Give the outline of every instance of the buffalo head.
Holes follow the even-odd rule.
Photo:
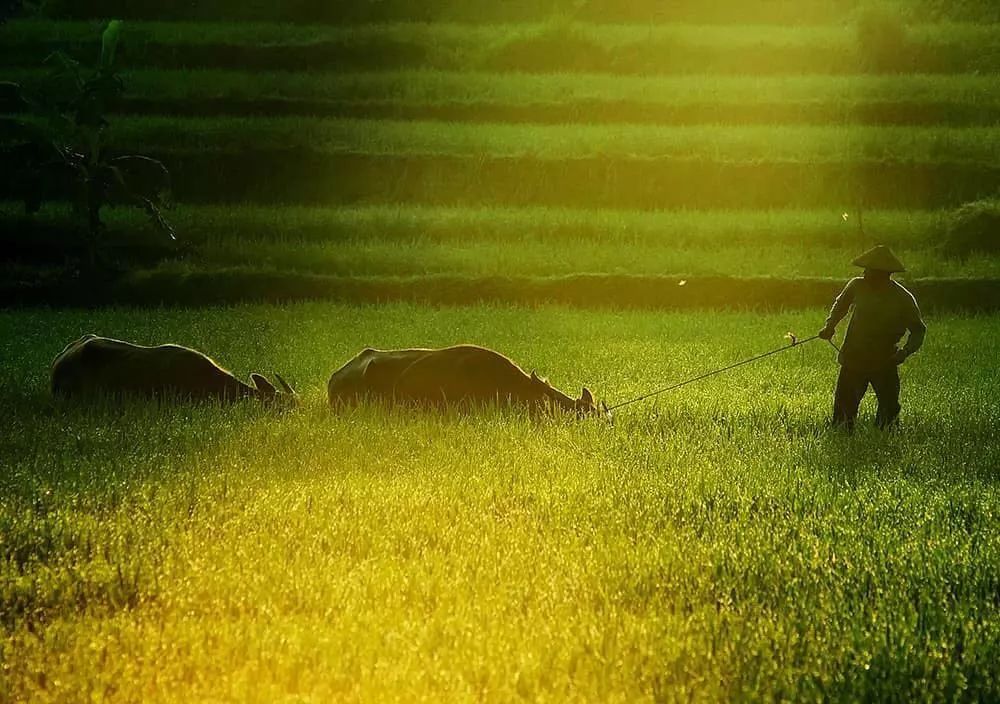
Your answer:
[[[298,395],[286,381],[279,375],[275,372],[274,376],[281,388],[280,391],[261,374],[253,373],[249,376],[255,391],[256,397],[266,401],[278,403],[291,406],[298,404]]]

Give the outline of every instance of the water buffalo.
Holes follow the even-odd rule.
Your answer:
[[[251,397],[269,401],[278,400],[293,402],[297,395],[280,376],[274,375],[281,387],[280,391],[259,374],[250,374],[252,386],[242,382],[201,352],[185,347],[171,344],[149,347],[89,334],[66,346],[53,362],[51,370],[51,387],[53,394],[61,396],[96,395],[124,396],[128,395],[207,399],[229,402]]]
[[[554,388],[534,373],[528,374],[507,357],[495,351],[472,345],[461,345],[441,349],[363,350],[333,374],[328,383],[328,396],[331,406],[354,403],[366,399],[405,404],[442,406],[451,405],[517,404],[537,408],[554,408],[583,415],[600,413],[589,390],[584,387],[580,399],[575,399]]]

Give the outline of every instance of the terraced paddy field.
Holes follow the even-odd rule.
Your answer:
[[[345,279],[449,277],[465,282],[503,276],[540,284],[562,276],[713,277],[841,280],[853,253],[881,241],[902,249],[914,279],[995,281],[997,248],[988,221],[971,244],[950,242],[957,206],[994,196],[1000,183],[994,50],[1000,34],[983,7],[888,3],[874,12],[841,2],[796,12],[783,5],[784,22],[726,22],[689,8],[684,23],[657,14],[654,23],[596,23],[583,16],[544,18],[509,7],[509,17],[469,24],[453,20],[413,22],[395,5],[376,23],[271,23],[262,6],[251,22],[223,22],[224,16],[149,22],[153,15],[127,22],[120,56],[128,91],[108,135],[114,150],[155,155],[171,168],[180,246],[152,242],[137,218],[112,212],[106,216],[117,251],[134,250],[131,258],[162,277],[199,273],[329,276]],[[35,18],[0,26],[7,77],[40,89],[47,84],[39,57],[59,49],[85,60],[97,52],[98,21]],[[54,205],[29,222],[15,214],[20,181],[0,183],[9,281],[20,281],[26,266],[60,271],[73,247],[68,210]],[[836,22],[823,17],[836,6],[843,13]]]
[[[142,214],[119,209],[108,213],[109,239],[124,254],[146,248],[148,258],[164,257],[161,267],[186,266],[239,267],[342,276],[417,276],[426,275],[547,277],[586,274],[773,277],[779,278],[847,276],[853,272],[848,263],[866,241],[855,225],[855,216],[819,211],[708,211],[652,212],[542,208],[436,207],[393,204],[342,207],[186,205],[172,211],[171,220],[184,235],[182,243],[172,245],[145,225]],[[865,224],[907,261],[909,278],[996,278],[1000,260],[987,253],[956,254],[947,250],[949,216],[937,211],[871,211],[864,214]],[[9,252],[20,249],[23,258],[44,261],[53,250],[73,251],[62,229],[71,215],[66,208],[52,208],[26,221],[13,203],[1,211],[10,219],[0,238]]]
[[[321,203],[369,201],[439,204],[539,205],[617,208],[763,208],[832,206],[864,199],[880,207],[946,206],[989,195],[999,180],[995,154],[1000,143],[1000,130],[992,127],[964,128],[694,126],[669,129],[654,126],[526,125],[284,118],[183,119],[145,117],[119,120],[116,131],[125,150],[140,144],[177,168],[178,197],[188,200]]]

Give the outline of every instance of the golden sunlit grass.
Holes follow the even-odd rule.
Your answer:
[[[994,320],[932,317],[928,347],[904,367],[904,427],[899,433],[846,437],[825,429],[833,377],[832,350],[816,343],[620,414],[615,425],[565,420],[532,421],[515,413],[425,414],[365,408],[334,415],[324,405],[323,384],[333,369],[363,345],[437,344],[472,340],[501,349],[570,391],[585,382],[612,402],[779,345],[787,329],[810,334],[823,313],[670,315],[475,308],[354,307],[311,305],[178,311],[17,312],[0,315],[4,406],[15,409],[3,438],[0,697],[44,701],[104,695],[109,701],[273,700],[633,700],[642,699],[959,697],[989,699],[998,692],[991,666],[998,654],[995,444],[987,441],[997,423]],[[276,369],[300,387],[305,403],[292,413],[276,414],[250,405],[231,408],[55,405],[45,397],[46,364],[67,338],[89,330],[150,342],[168,339],[200,346],[240,373]]]

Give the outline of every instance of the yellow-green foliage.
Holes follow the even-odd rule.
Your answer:
[[[816,343],[620,413],[615,426],[564,419],[534,421],[503,410],[463,417],[366,408],[332,415],[324,405],[323,384],[331,371],[360,348],[473,341],[496,347],[572,392],[584,382],[612,401],[778,346],[789,327],[805,337],[821,324],[822,313],[669,315],[477,308],[350,307],[311,305],[179,311],[8,312],[0,315],[0,398],[7,413],[0,448],[0,700],[18,701],[366,700],[371,701],[596,701],[760,699],[995,699],[1000,693],[994,662],[1000,659],[997,455],[997,321],[989,318],[931,318],[927,348],[904,366],[903,425],[898,433],[843,436],[825,428],[835,367],[831,348]],[[147,342],[170,340],[199,346],[239,374],[276,369],[300,388],[305,403],[292,413],[277,414],[255,407],[80,406],[47,399],[47,363],[67,339],[90,330]]]

